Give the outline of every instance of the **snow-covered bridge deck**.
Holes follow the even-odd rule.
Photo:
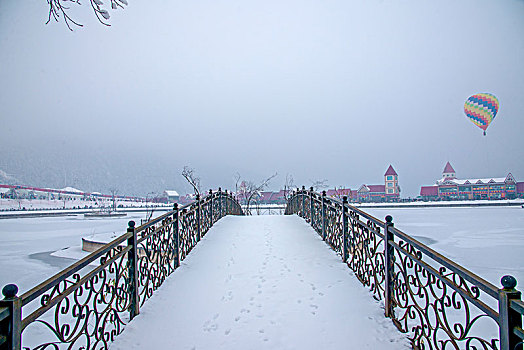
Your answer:
[[[409,349],[409,342],[384,315],[384,310],[341,260],[320,238],[306,222],[296,216],[228,216],[219,221],[154,295],[140,310],[140,315],[131,321],[110,349],[352,349]]]

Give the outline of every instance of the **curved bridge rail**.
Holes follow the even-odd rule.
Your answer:
[[[22,332],[39,333],[37,340],[24,340],[23,348],[40,349],[106,349],[116,336],[122,332],[125,324],[138,314],[142,305],[176,268],[216,221],[227,215],[244,215],[240,205],[227,191],[223,192],[219,189],[191,203],[179,208],[176,203],[173,210],[138,227],[130,220],[127,232],[19,297],[16,285],[7,285],[3,290],[5,299],[0,301],[0,349],[21,349]],[[43,333],[46,341],[42,342]]]
[[[490,349],[521,350],[524,337],[522,323],[524,304],[521,300],[521,293],[515,289],[516,281],[511,275],[502,277],[503,288],[500,289],[394,227],[391,216],[387,216],[384,222],[348,204],[346,196],[341,201],[302,187],[293,192],[288,201],[285,214],[296,214],[304,218],[333,249],[339,254],[363,285],[369,287],[375,299],[384,301],[386,317],[390,317],[399,330],[407,334],[414,349]]]

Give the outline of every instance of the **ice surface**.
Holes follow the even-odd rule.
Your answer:
[[[141,218],[145,217],[145,213],[137,213],[121,218],[86,219],[81,215],[62,217],[30,218],[6,219],[0,220],[0,267],[0,288],[9,283],[16,283],[22,293],[42,282],[74,262],[82,256],[64,253],[60,255],[60,250],[71,247],[80,247],[82,237],[87,237],[96,234],[125,234],[128,220],[134,220],[139,223]]]
[[[523,290],[524,282],[524,209],[519,207],[476,207],[474,208],[406,208],[384,209],[366,208],[365,211],[383,220],[386,215],[392,215],[395,227],[427,244],[424,240],[431,240],[430,247],[501,288],[500,280],[503,275],[510,274],[517,278],[520,282],[519,289]]]
[[[177,270],[141,309],[141,314],[129,324],[110,349],[345,349],[408,349],[408,342],[404,335],[397,331],[391,320],[384,318],[382,307],[360,283],[341,260],[304,221],[296,216],[269,216],[231,217],[220,219]]]

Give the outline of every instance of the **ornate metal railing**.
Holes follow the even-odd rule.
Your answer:
[[[226,215],[243,215],[240,205],[229,193],[218,190],[189,204],[179,208],[176,203],[173,210],[138,227],[130,220],[127,232],[19,297],[16,285],[8,285],[3,288],[4,299],[0,301],[0,349],[106,349],[116,336],[122,332],[125,324],[138,314],[142,305],[176,268],[216,221]]]
[[[375,299],[384,301],[385,316],[390,318],[400,331],[406,333],[414,349],[485,349],[522,350],[524,335],[522,324],[524,306],[520,292],[515,289],[516,281],[512,276],[504,276],[501,281],[503,288],[500,289],[394,227],[391,216],[387,216],[384,222],[348,204],[346,196],[341,201],[304,188],[295,191],[289,199],[285,214],[297,214],[306,220],[333,249],[339,254],[363,285],[369,287]]]

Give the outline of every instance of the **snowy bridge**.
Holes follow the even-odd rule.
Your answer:
[[[520,349],[524,335],[522,328],[523,302],[512,277],[504,276],[501,290],[446,258],[394,227],[390,216],[385,223],[348,204],[304,188],[293,193],[286,207],[286,216],[242,216],[241,206],[227,191],[212,193],[186,206],[175,209],[137,228],[132,221],[126,233],[21,296],[13,284],[3,288],[4,300],[0,301],[0,349],[106,348],[241,349],[328,349],[343,348],[396,349],[411,347],[418,349]]]

